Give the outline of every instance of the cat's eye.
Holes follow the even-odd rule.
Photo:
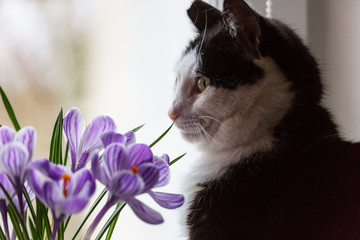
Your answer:
[[[199,90],[202,92],[209,86],[211,81],[210,80],[209,78],[202,76],[198,78],[197,82]]]

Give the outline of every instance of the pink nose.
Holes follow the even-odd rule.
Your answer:
[[[178,118],[180,114],[176,111],[174,110],[171,111],[170,110],[168,114],[171,120],[174,121]]]

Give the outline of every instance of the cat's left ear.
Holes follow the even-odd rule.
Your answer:
[[[256,58],[260,57],[259,49],[258,49],[260,33],[260,28],[258,20],[258,15],[242,0],[224,0],[224,16],[226,21],[229,25],[230,30],[232,35],[236,36],[242,40],[247,40],[247,44],[252,55]]]
[[[199,32],[203,32],[206,28],[210,28],[216,24],[216,23],[222,19],[221,12],[217,9],[209,4],[206,3],[200,0],[195,0],[187,11],[189,17]]]

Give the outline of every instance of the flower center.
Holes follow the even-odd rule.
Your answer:
[[[66,173],[62,175],[61,178],[62,178],[64,182],[63,193],[63,194],[66,198],[68,194],[67,190],[67,186],[69,181],[71,177],[67,174]]]
[[[130,170],[135,174],[137,174],[139,170],[138,169],[135,165],[133,165]]]

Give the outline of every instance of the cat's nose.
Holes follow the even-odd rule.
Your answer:
[[[174,109],[173,109],[169,111],[168,114],[171,120],[174,121],[178,118],[180,114]]]

